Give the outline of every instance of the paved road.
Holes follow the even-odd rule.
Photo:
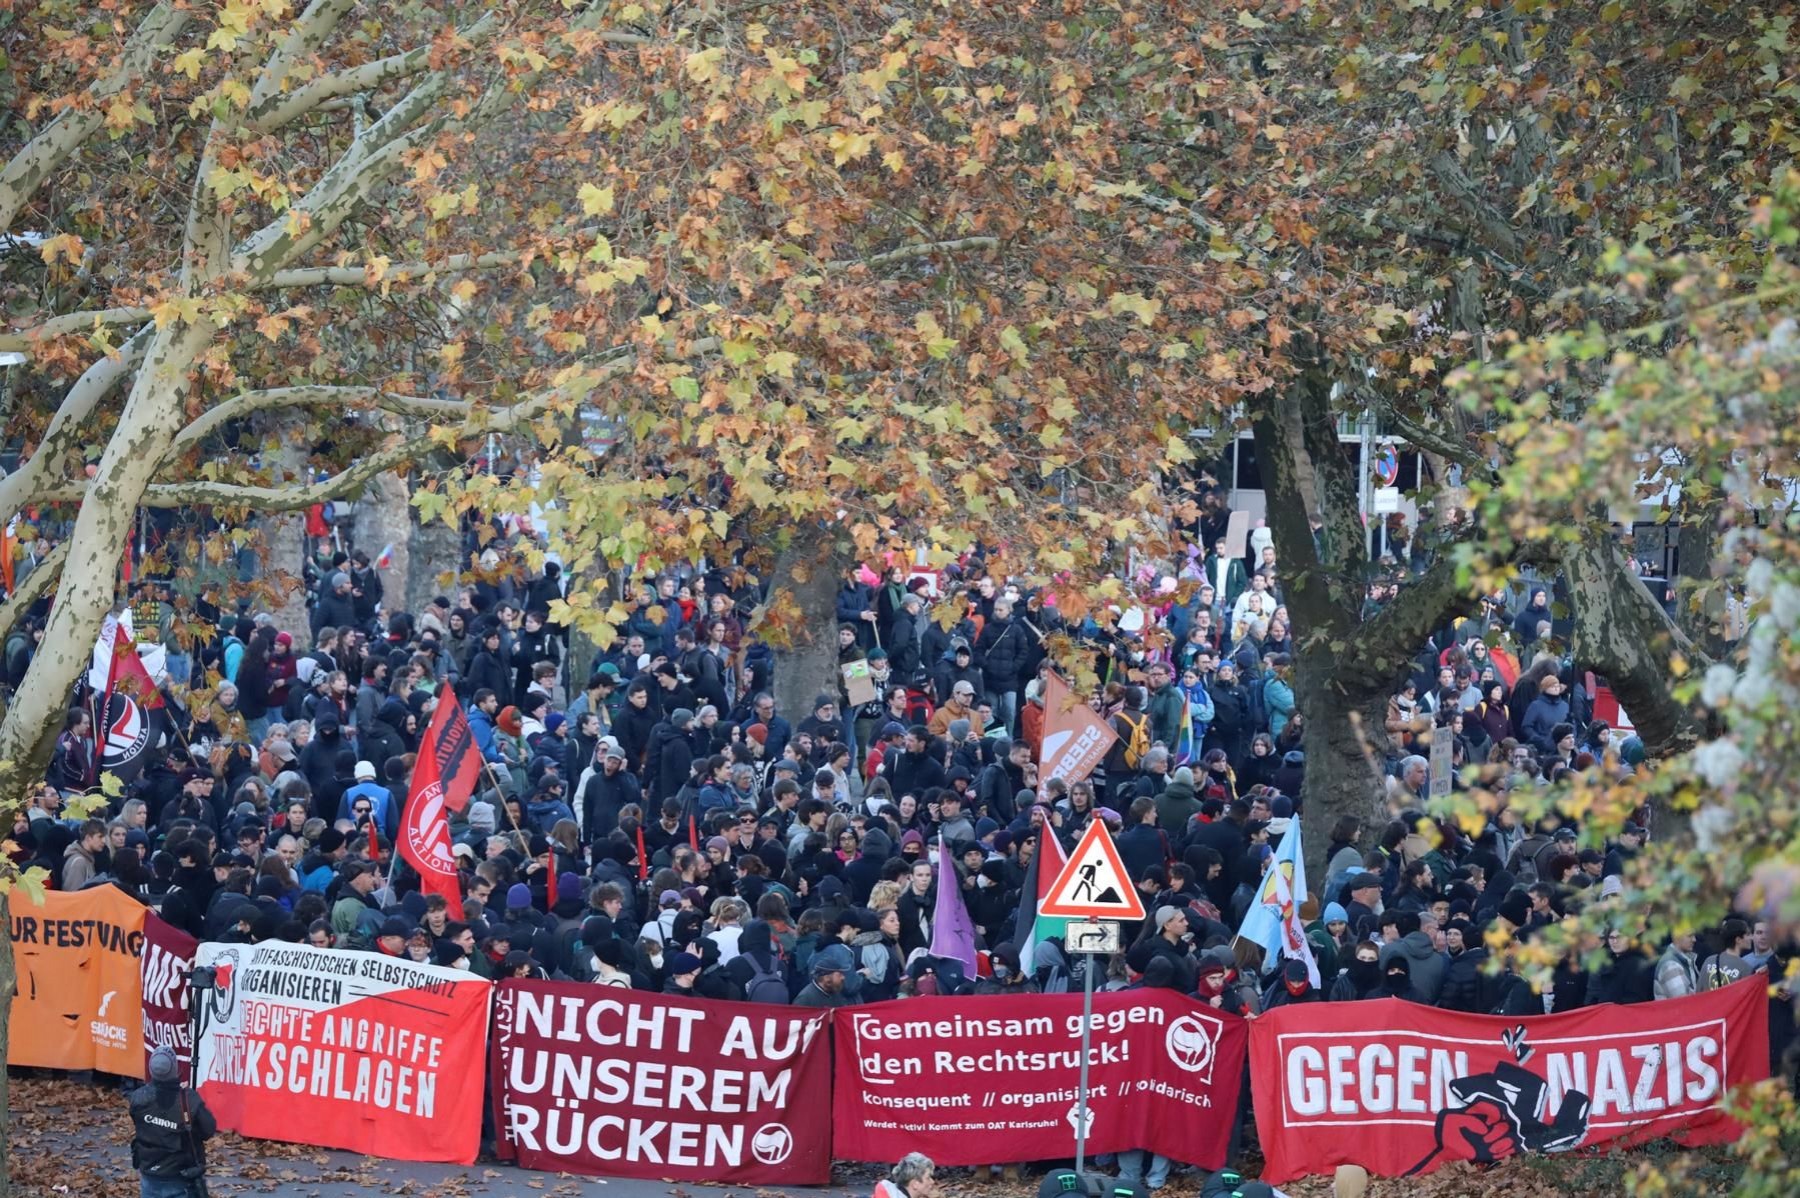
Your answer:
[[[529,1198],[533,1195],[573,1196],[600,1193],[612,1198],[721,1198],[751,1195],[751,1188],[534,1173],[491,1162],[465,1167],[378,1160],[340,1151],[248,1140],[225,1135],[211,1148],[211,1192],[219,1196],[273,1194],[288,1198],[361,1198],[374,1193],[418,1198]],[[14,1078],[8,1107],[13,1119],[13,1177],[28,1194],[74,1198],[135,1198],[138,1185],[129,1164],[130,1123],[121,1091],[109,1086],[86,1085],[53,1076]],[[870,1193],[877,1173],[873,1166],[840,1168],[834,1187],[754,1190],[756,1198],[846,1198]]]

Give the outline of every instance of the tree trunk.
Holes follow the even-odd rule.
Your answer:
[[[402,602],[413,586],[414,559],[412,539],[413,527],[408,485],[397,473],[389,472],[378,475],[370,481],[355,506],[354,535],[356,546],[369,553],[371,563],[392,545],[391,565],[382,572],[384,606],[390,611],[402,609],[415,612],[420,609]]]
[[[114,602],[119,565],[141,497],[178,428],[191,365],[213,338],[210,324],[175,323],[156,334],[76,517],[57,597],[38,650],[0,727],[0,761],[10,762],[13,769],[0,773],[0,794],[15,803],[23,792],[13,783],[43,768],[66,713],[69,692],[82,671],[88,667],[103,617]]]
[[[10,1146],[10,1082],[4,1047],[9,1041],[11,1003],[17,988],[16,965],[10,934],[9,894],[0,892],[0,1198],[9,1198],[11,1157]]]
[[[780,713],[794,725],[813,713],[813,700],[819,693],[837,694],[836,596],[839,585],[841,554],[831,534],[823,529],[798,532],[789,547],[778,556],[768,605],[779,614],[785,643],[770,642],[775,651],[774,694]]]
[[[1693,747],[1705,733],[1698,713],[1674,696],[1671,684],[1677,676],[1674,659],[1681,658],[1687,672],[1706,668],[1707,660],[1638,579],[1610,528],[1593,527],[1563,553],[1563,566],[1570,586],[1574,624],[1570,653],[1577,664],[1605,677],[1651,756],[1664,756]]]
[[[389,536],[409,545],[410,563],[403,587],[387,586],[390,604],[397,604],[416,614],[438,594],[454,595],[454,581],[469,565],[462,555],[462,537],[456,528],[435,520],[425,525],[419,524],[410,506],[404,523],[389,531]],[[447,574],[451,582],[444,581]]]

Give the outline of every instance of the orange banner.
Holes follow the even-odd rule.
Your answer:
[[[1071,783],[1084,778],[1100,764],[1118,737],[1111,727],[1073,693],[1059,676],[1053,672],[1047,676],[1044,692],[1044,728],[1040,765],[1040,787],[1045,787],[1051,779],[1060,777]]]
[[[141,957],[146,908],[113,886],[97,886],[73,894],[48,892],[39,906],[16,889],[10,897],[11,931],[17,971],[17,991],[12,1004],[8,1048],[8,1064],[74,1070],[96,1070],[123,1076],[143,1078]]]

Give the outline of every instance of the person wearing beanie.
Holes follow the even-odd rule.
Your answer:
[[[524,911],[529,911],[532,905],[532,898],[530,888],[527,883],[515,883],[508,888],[505,901],[505,908],[508,919],[517,919]]]
[[[691,999],[699,997],[695,992],[694,987],[703,968],[703,959],[692,953],[683,951],[671,954],[665,963],[663,993]]]
[[[173,1049],[163,1045],[152,1052],[148,1065],[148,1083],[132,1092],[128,1105],[135,1132],[131,1144],[131,1162],[139,1174],[141,1198],[189,1198],[205,1175],[205,1143],[217,1134],[215,1118],[197,1091],[181,1084],[179,1063]]]
[[[803,1008],[828,1009],[852,1005],[853,999],[846,992],[846,980],[856,966],[855,956],[850,948],[843,944],[832,944],[816,952],[810,964],[811,980],[794,999],[792,1005]]]

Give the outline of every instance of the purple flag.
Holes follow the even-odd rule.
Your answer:
[[[933,932],[930,947],[930,955],[960,961],[965,967],[967,977],[974,978],[977,971],[977,956],[975,930],[962,897],[959,876],[940,831],[938,862],[938,886],[933,921]]]

